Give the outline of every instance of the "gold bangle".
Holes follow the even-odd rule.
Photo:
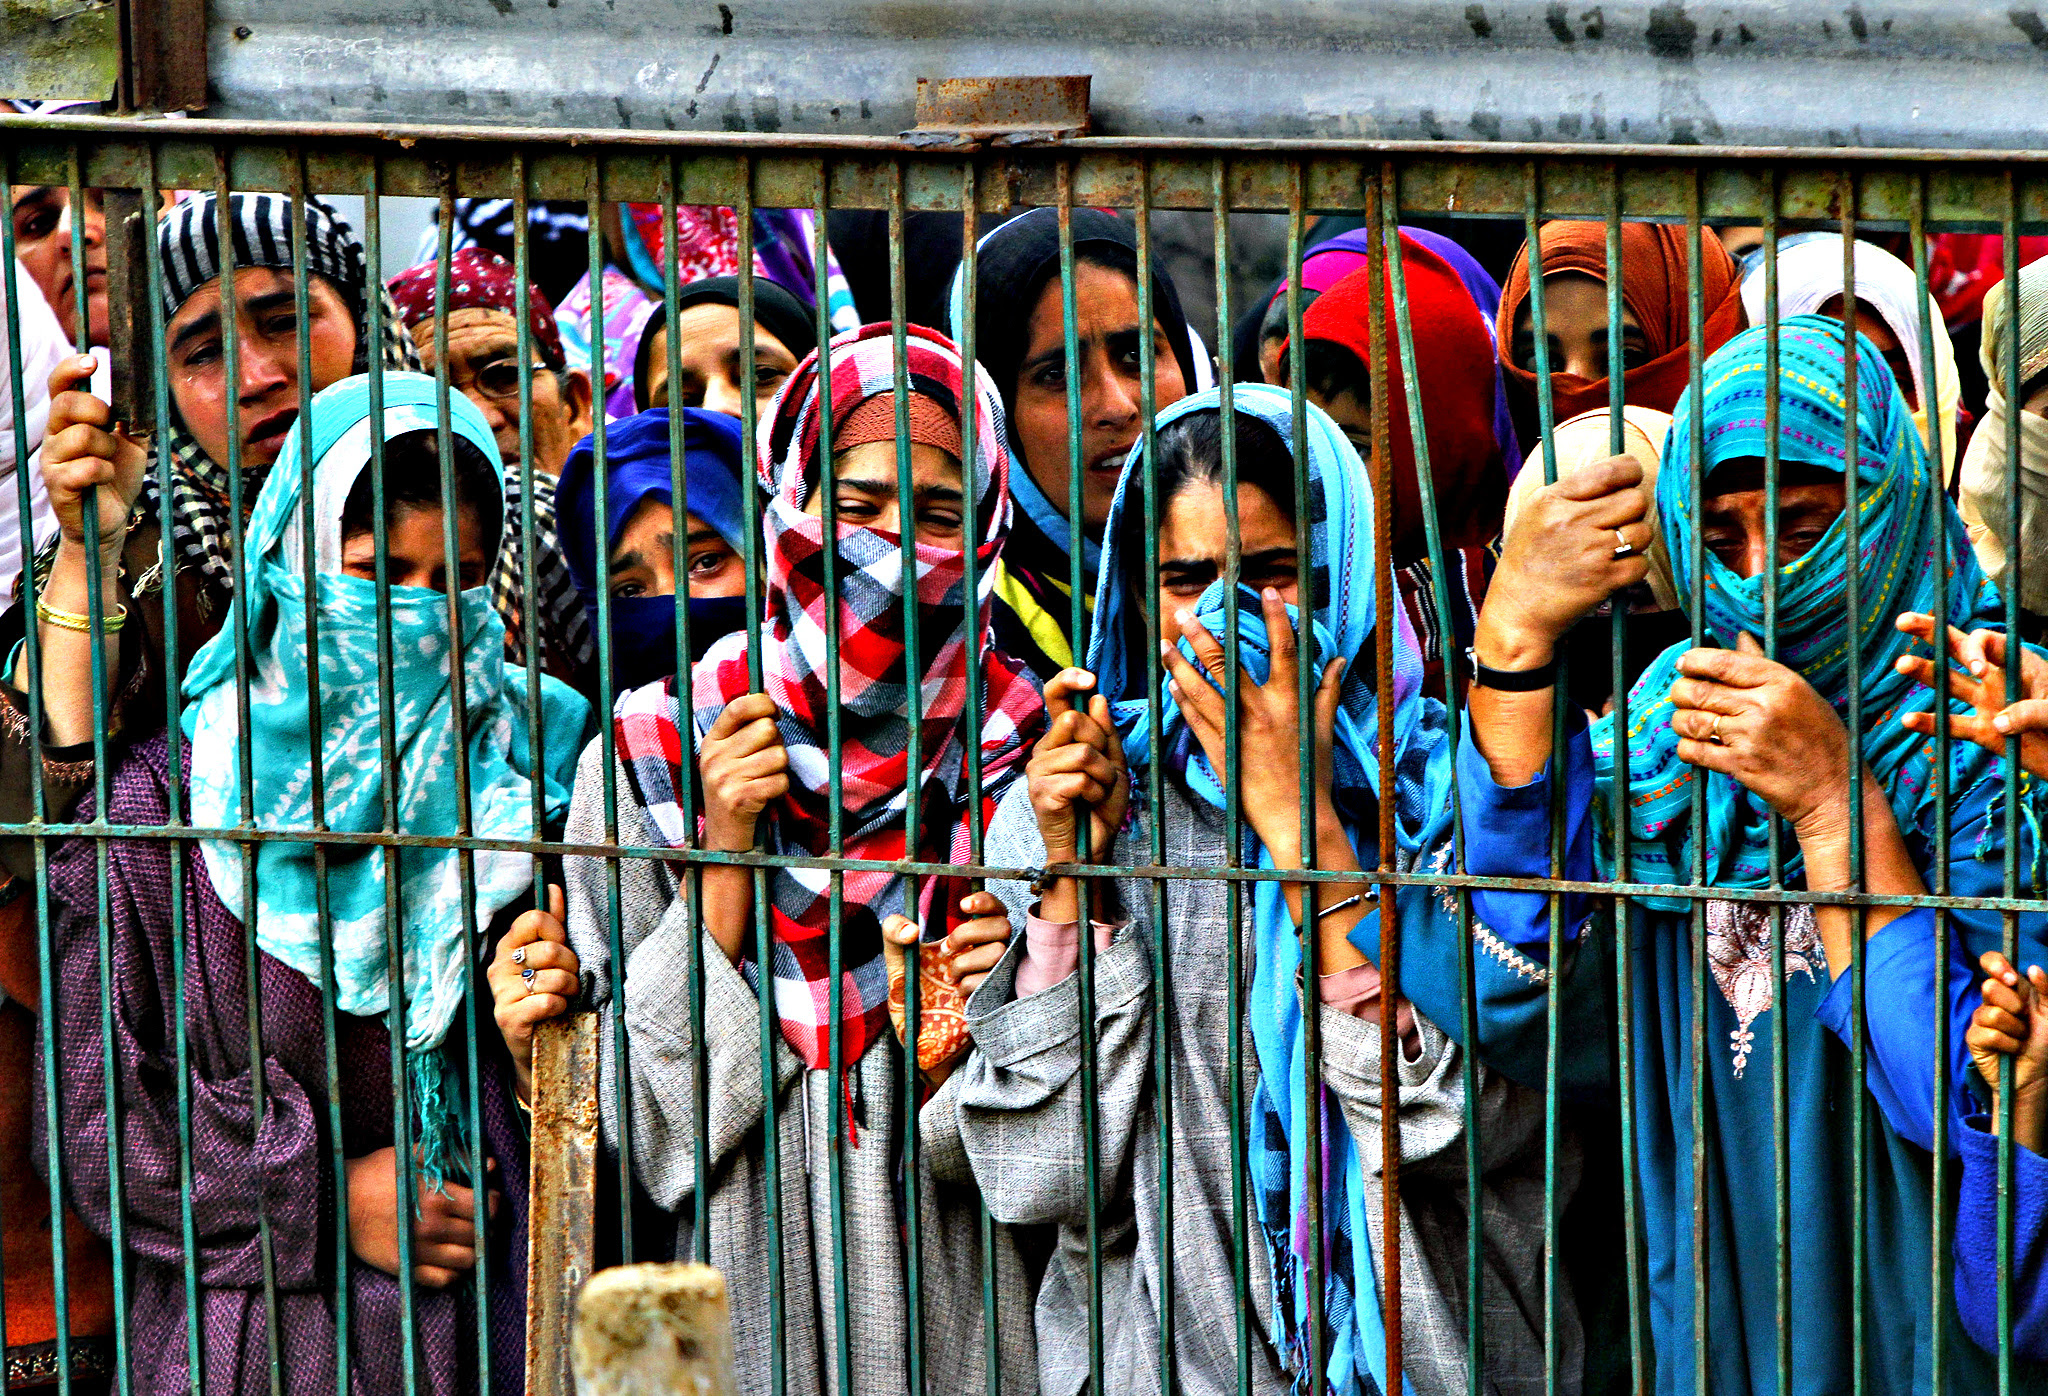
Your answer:
[[[93,627],[92,617],[87,614],[76,613],[51,607],[39,595],[36,604],[36,613],[39,619],[66,630],[90,634]],[[102,633],[111,635],[121,630],[127,617],[127,608],[124,603],[114,615],[103,618]]]

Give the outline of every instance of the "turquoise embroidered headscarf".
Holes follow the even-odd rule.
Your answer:
[[[1857,336],[1857,472],[1860,665],[1864,760],[1884,788],[1903,831],[1931,833],[1935,810],[1933,741],[1901,726],[1899,713],[1932,709],[1934,692],[1896,673],[1895,661],[1914,646],[1894,625],[1902,612],[1940,613],[1937,558],[1949,573],[1947,622],[1962,629],[2003,628],[1998,594],[1977,563],[1962,521],[1942,489],[1892,374],[1869,340]],[[1686,644],[1665,651],[1637,681],[1628,709],[1633,881],[1689,883],[1692,865],[1691,782],[1704,773],[1708,782],[1706,877],[1714,887],[1767,887],[1769,809],[1731,776],[1700,772],[1677,757],[1669,691]],[[1693,484],[1723,462],[1765,455],[1765,330],[1757,326],[1738,336],[1705,360],[1700,407],[1689,390],[1677,405],[1665,446],[1657,499],[1679,594],[1689,605],[1695,518]],[[1848,558],[1846,519],[1837,519],[1815,548],[1778,571],[1778,655],[1847,718],[1849,648],[1845,606]],[[1832,318],[1806,314],[1782,321],[1779,336],[1779,460],[1844,471],[1845,330]],[[1716,643],[1733,649],[1741,632],[1763,637],[1763,577],[1741,579],[1706,550],[1703,631]],[[1956,800],[1998,770],[1998,758],[1971,742],[1955,741],[1948,755],[1948,786]],[[1613,776],[1613,718],[1592,727],[1596,769],[1603,783]],[[1697,409],[1703,421],[1705,460],[1692,459],[1692,416]],[[1795,885],[1803,862],[1794,846],[1784,857],[1785,877]],[[1685,911],[1683,898],[1640,898],[1661,910]]]
[[[1248,1142],[1253,1196],[1272,1262],[1277,1349],[1302,1394],[1324,1388],[1306,1368],[1310,1311],[1307,1162],[1320,1149],[1324,1173],[1326,1378],[1331,1391],[1385,1390],[1385,1334],[1377,1293],[1367,1210],[1379,1197],[1338,1104],[1324,1092],[1321,1144],[1308,1134],[1300,940],[1280,883],[1266,881],[1252,893],[1255,943],[1249,1013],[1260,1072]],[[1315,608],[1310,621],[1315,669],[1340,655],[1346,659],[1333,751],[1338,804],[1361,849],[1375,838],[1364,794],[1379,795],[1378,704],[1370,656],[1375,624],[1374,502],[1367,468],[1334,422],[1313,404],[1304,404],[1309,476],[1306,512]],[[1438,854],[1449,857],[1452,765],[1441,705],[1422,695],[1423,659],[1403,607],[1393,614],[1397,868],[1411,872]],[[1128,652],[1129,617],[1140,599],[1126,596],[1120,557],[1125,509],[1142,509],[1142,442],[1126,463],[1105,529],[1088,666],[1113,702],[1134,773],[1154,760],[1143,655]],[[1193,795],[1220,809],[1227,799],[1219,774],[1189,741],[1186,724],[1169,692],[1161,690],[1162,751],[1186,751],[1184,783]],[[1428,1013],[1460,992],[1456,962],[1432,966],[1404,958],[1403,993]],[[1293,406],[1287,392],[1263,384],[1234,386],[1234,410],[1265,422],[1291,443]],[[1268,641],[1258,596],[1239,592],[1240,659],[1256,682],[1269,673]],[[1450,916],[1430,887],[1413,884],[1397,892],[1404,943],[1428,920]],[[1220,393],[1213,388],[1176,403],[1157,418],[1159,429],[1196,412],[1220,412]],[[1206,589],[1194,613],[1219,636],[1227,621],[1224,580]],[[1358,923],[1350,937],[1369,957],[1378,955],[1380,917],[1375,910]],[[1271,869],[1271,856],[1247,832],[1249,858]]]
[[[340,574],[342,508],[372,456],[369,378],[358,374],[312,398],[312,491],[324,819],[329,830],[381,831],[388,774],[400,832],[443,836],[458,833],[447,596],[433,590],[394,585],[388,594],[396,766],[386,773],[381,743],[376,583]],[[257,498],[245,535],[246,576],[223,630],[196,653],[185,679],[183,729],[191,748],[190,801],[195,824],[232,827],[244,823],[235,665],[235,627],[247,626],[249,660],[249,762],[254,777],[249,822],[265,831],[313,828],[303,491],[308,487],[300,434],[295,429]],[[425,1172],[435,1181],[454,1162],[453,1077],[441,1047],[469,985],[469,956],[494,916],[532,887],[532,858],[518,853],[477,851],[473,855],[476,922],[462,919],[460,854],[454,849],[404,848],[398,856],[405,979],[402,1029]],[[523,672],[504,665],[502,625],[482,585],[459,596],[471,829],[480,838],[535,838]],[[383,848],[328,844],[324,850],[338,1008],[359,1017],[389,1013]],[[319,985],[322,971],[312,842],[276,841],[256,844],[254,930],[259,947]],[[590,708],[583,699],[552,679],[543,679],[544,794],[550,823],[565,812]],[[424,374],[384,373],[383,438],[437,427],[437,384]],[[226,907],[243,915],[243,844],[209,839],[200,843],[206,870]],[[450,394],[451,429],[498,465],[492,432],[466,396]]]

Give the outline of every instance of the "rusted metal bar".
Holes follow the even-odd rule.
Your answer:
[[[917,125],[903,137],[915,146],[1010,145],[1058,141],[1086,135],[1090,125],[1089,104],[1091,77],[1073,76],[919,79],[917,86]]]
[[[153,369],[156,356],[150,333],[151,309],[148,264],[155,251],[140,189],[106,189],[104,197],[109,352],[113,418],[136,431],[151,420]]]
[[[595,1266],[596,1188],[599,1142],[599,1013],[582,1012],[541,1024],[534,1033],[527,1273],[528,1280],[526,1386],[529,1396],[570,1396],[576,1387],[569,1357],[580,1292]]]
[[[201,110],[208,104],[207,19],[205,0],[121,0],[122,73],[115,99],[124,111],[156,112]]]

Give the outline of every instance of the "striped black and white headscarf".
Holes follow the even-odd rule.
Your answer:
[[[163,446],[171,463],[173,533],[171,554],[179,567],[196,567],[222,590],[233,591],[230,477],[226,463],[213,461],[190,434],[173,407]],[[369,286],[363,249],[347,223],[330,207],[314,197],[304,202],[308,272],[328,280],[352,312],[359,332],[353,372],[366,372],[373,337],[384,369],[420,371],[419,358],[397,312],[379,290],[375,336],[368,324]],[[166,320],[200,288],[218,279],[223,268],[216,195],[205,195],[178,203],[158,225],[158,249]],[[293,268],[292,199],[276,193],[240,193],[229,195],[229,237],[234,267],[265,267],[288,271]],[[131,520],[138,522],[159,516],[159,470],[153,462]],[[252,466],[243,471],[242,503],[251,508],[269,468]]]
[[[493,603],[506,623],[508,660],[525,663],[524,618],[529,609],[539,616],[543,666],[565,676],[594,661],[594,649],[585,615],[557,540],[551,478],[536,475],[534,550],[536,593],[533,607],[524,606],[524,540],[516,526],[507,529],[491,582]],[[367,373],[373,341],[385,371],[422,370],[415,345],[387,291],[367,278],[365,251],[347,223],[326,203],[312,197],[303,202],[307,271],[329,282],[353,315],[359,332],[352,373]],[[231,483],[226,462],[214,462],[187,431],[174,409],[164,445],[170,459],[173,515],[172,555],[178,567],[196,567],[222,591],[233,592]],[[158,248],[167,320],[196,291],[220,278],[223,262],[217,196],[207,195],[180,203],[159,224]],[[229,195],[227,230],[233,266],[293,269],[292,199],[273,193],[238,193]],[[135,521],[159,516],[159,479],[154,464],[137,503]],[[241,500],[252,509],[269,467],[244,468]],[[518,472],[507,472],[509,520],[520,518],[522,492]]]

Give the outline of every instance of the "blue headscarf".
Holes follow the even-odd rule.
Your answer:
[[[1944,557],[1949,579],[1946,622],[1963,630],[2001,627],[1999,598],[1976,561],[1963,523],[1941,487],[1890,370],[1868,339],[1857,336],[1857,468],[1863,758],[1885,790],[1903,832],[1931,835],[1935,808],[1933,742],[1897,722],[1902,712],[1931,710],[1936,695],[1894,669],[1915,643],[1894,627],[1902,612],[1940,613],[1936,559]],[[1700,771],[1678,758],[1669,693],[1685,643],[1660,654],[1637,682],[1628,709],[1633,881],[1689,883],[1692,863],[1691,781],[1707,779],[1706,878],[1714,887],[1768,887],[1769,808],[1733,777]],[[1765,455],[1765,329],[1757,326],[1735,337],[1705,361],[1699,408],[1690,390],[1678,402],[1665,445],[1657,500],[1679,595],[1689,603],[1695,518],[1693,484],[1723,462]],[[1843,610],[1848,565],[1846,521],[1839,518],[1811,551],[1778,570],[1778,655],[1847,718],[1849,649]],[[1783,320],[1779,334],[1779,459],[1841,472],[1845,469],[1845,332],[1840,322],[1806,314]],[[1742,579],[1705,551],[1703,629],[1713,642],[1733,649],[1741,632],[1763,637],[1763,577]],[[1947,754],[1949,789],[1957,799],[1998,770],[1998,758],[1973,742],[1955,741]],[[1613,777],[1613,719],[1610,715],[1592,727],[1596,769],[1603,783]],[[1692,460],[1693,411],[1702,417],[1705,460]],[[1796,885],[1803,861],[1795,847],[1784,858],[1785,879]],[[1690,901],[1651,897],[1639,899],[1661,910],[1683,911]]]
[[[739,420],[723,413],[683,408],[686,512],[709,524],[743,559],[748,556],[741,495],[746,453]],[[673,504],[669,408],[655,408],[606,425],[606,556],[616,546],[627,520],[644,501]],[[675,673],[678,596],[687,597],[685,580],[678,577],[678,595],[616,598],[610,602],[615,683],[621,692]],[[563,554],[595,630],[602,563],[597,554],[595,531],[595,452],[592,437],[586,437],[573,448],[562,469],[556,493]],[[714,640],[745,625],[744,597],[687,598],[693,662]]]
[[[1307,1133],[1298,933],[1279,882],[1259,882],[1253,895],[1255,947],[1250,1015],[1260,1074],[1248,1147],[1254,1195],[1272,1261],[1278,1351],[1303,1393],[1320,1388],[1305,1367],[1309,1313],[1306,1165],[1319,1146],[1324,1162],[1325,1318],[1331,1333],[1325,1377],[1334,1391],[1386,1390],[1384,1325],[1377,1299],[1366,1208],[1377,1198],[1336,1102],[1324,1099],[1320,1144]],[[1369,654],[1375,627],[1374,502],[1367,468],[1333,421],[1313,404],[1304,404],[1308,448],[1310,552],[1315,607],[1305,659],[1319,671],[1334,658],[1346,658],[1333,752],[1338,806],[1369,866],[1376,829],[1366,809],[1379,792],[1378,704]],[[1440,704],[1422,695],[1423,659],[1403,607],[1393,616],[1397,867],[1449,866],[1452,755]],[[1126,618],[1137,599],[1126,596],[1118,556],[1125,508],[1142,509],[1141,444],[1127,461],[1107,524],[1088,665],[1113,701],[1134,772],[1154,759],[1143,658],[1126,652]],[[1188,753],[1180,775],[1189,792],[1219,809],[1227,802],[1220,776],[1186,739],[1186,723],[1169,691],[1160,696],[1163,751]],[[1292,440],[1291,397],[1277,387],[1236,384],[1233,407]],[[1269,673],[1268,643],[1258,596],[1241,591],[1238,622],[1241,663],[1256,682]],[[1423,923],[1449,915],[1430,887],[1405,885],[1396,893],[1405,940]],[[1457,966],[1421,968],[1414,980],[1442,979],[1438,991],[1416,995],[1405,973],[1402,990],[1425,1011],[1458,1003]],[[1194,613],[1219,636],[1227,621],[1223,580],[1205,590]],[[1183,400],[1159,415],[1160,429],[1189,414],[1220,411],[1220,393],[1212,389]],[[1365,954],[1378,955],[1378,910],[1359,921],[1350,938]],[[1248,834],[1248,857],[1270,869],[1270,855]]]
[[[307,663],[304,503],[308,483],[300,433],[294,429],[259,494],[245,533],[246,575],[223,629],[195,654],[184,683],[183,729],[191,751],[190,801],[195,824],[220,827],[243,823],[235,661],[237,626],[248,635],[251,819],[257,829],[312,830],[309,674],[318,674],[325,828],[348,832],[381,831],[388,775],[402,833],[450,836],[458,832],[447,596],[427,589],[393,585],[381,617],[374,582],[340,574],[343,508],[372,453],[369,378],[360,374],[332,385],[312,399],[312,513],[318,622],[317,662]],[[533,884],[530,854],[474,851],[475,923],[462,919],[460,855],[453,848],[405,848],[399,854],[405,1021],[389,1024],[406,1049],[423,1170],[436,1182],[455,1160],[460,1134],[452,1110],[460,1080],[441,1048],[467,989],[474,938]],[[459,597],[471,832],[485,839],[536,838],[523,675],[503,662],[503,628],[482,585]],[[384,849],[368,845],[325,845],[323,854],[339,1010],[358,1016],[389,1014]],[[258,947],[318,984],[323,973],[313,842],[274,841],[255,844],[253,926]],[[545,818],[557,822],[566,810],[589,713],[589,705],[562,684],[542,679]],[[384,439],[437,428],[437,384],[424,374],[384,373]],[[209,839],[200,845],[207,873],[226,907],[243,913],[243,844]],[[467,397],[449,396],[451,428],[502,474],[492,432]],[[397,763],[387,772],[381,751],[379,631],[388,621]]]

